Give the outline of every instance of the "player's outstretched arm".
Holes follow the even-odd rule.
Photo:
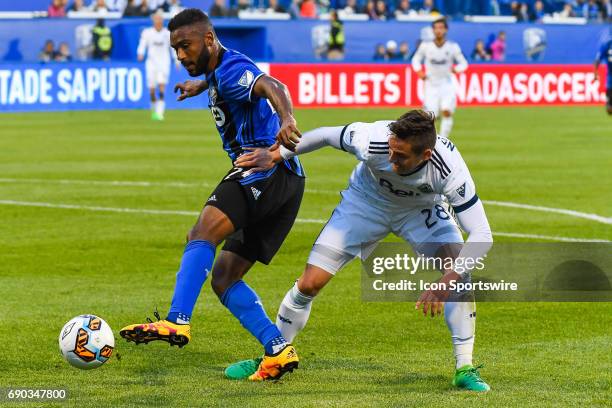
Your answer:
[[[267,75],[262,75],[256,82],[253,87],[253,93],[258,96],[268,99],[276,111],[280,118],[281,122],[281,126],[277,136],[277,144],[280,144],[293,151],[298,143],[302,135],[297,127],[297,123],[293,115],[293,104],[288,90],[284,84],[276,79]]]
[[[331,146],[337,149],[341,149],[340,139],[343,127],[324,127],[315,129],[305,133],[293,152],[281,145],[280,149],[249,148],[249,146],[243,149],[249,151],[241,156],[233,163],[238,167],[251,168],[256,171],[263,171],[272,167],[284,159],[288,159],[296,155],[310,152],[326,146]]]
[[[178,83],[174,88],[174,93],[180,92],[179,96],[177,97],[177,101],[181,101],[187,98],[199,95],[206,89],[208,88],[207,80],[188,80],[183,83]]]

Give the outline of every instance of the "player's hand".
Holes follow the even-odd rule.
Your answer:
[[[444,309],[444,303],[448,296],[448,291],[439,291],[427,290],[421,294],[415,305],[415,309],[418,310],[422,307],[424,317],[425,315],[426,317],[429,311],[432,318],[441,314]]]
[[[281,144],[288,149],[292,151],[295,151],[296,146],[302,136],[300,132],[297,127],[297,124],[293,116],[289,116],[282,120],[281,127],[276,137],[276,148],[270,149],[273,151],[277,149],[279,144]]]
[[[423,71],[425,70],[422,70],[417,72],[417,76],[420,78],[418,79],[425,80],[426,78],[427,77],[425,72]]]
[[[203,81],[197,80],[188,80],[183,83],[178,83],[174,88],[174,93],[180,92],[179,96],[177,97],[177,101],[181,101],[187,98],[196,96],[200,94],[204,91]]]
[[[273,151],[267,148],[260,148],[246,147],[242,149],[249,151],[236,158],[238,159],[234,163],[235,167],[250,168],[256,172],[267,170],[271,168],[282,159],[280,155],[280,150],[277,149]]]
[[[439,316],[444,309],[444,304],[450,295],[450,291],[449,289],[451,281],[459,281],[462,276],[451,270],[444,274],[444,276],[437,282],[444,285],[445,289],[435,290],[428,290],[422,293],[415,305],[415,309],[418,310],[422,307],[424,316],[427,316],[428,312],[432,317]]]
[[[599,79],[599,73],[596,69],[596,71],[594,71],[594,81],[598,81]]]
[[[139,62],[142,62],[144,60],[144,56],[140,55],[139,54],[137,58]]]

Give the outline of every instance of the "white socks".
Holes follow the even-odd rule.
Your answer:
[[[159,116],[163,116],[164,115],[165,107],[165,103],[163,100],[159,100],[155,102],[155,111]]]
[[[472,365],[472,357],[474,344],[475,330],[475,319],[476,315],[475,302],[445,302],[445,320],[451,334],[457,369],[466,365]]]
[[[442,116],[441,118],[440,127],[440,135],[445,138],[448,138],[450,134],[453,124],[453,117],[446,117]]]
[[[298,288],[296,282],[292,288],[287,292],[279,308],[277,316],[276,324],[285,339],[291,344],[299,331],[303,329],[307,322],[310,314],[313,297],[301,293]]]

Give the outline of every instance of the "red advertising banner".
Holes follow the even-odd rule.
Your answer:
[[[364,106],[370,107],[421,106],[423,96],[423,82],[413,73],[409,64],[269,64],[269,73],[287,85],[292,95],[294,104],[299,107],[331,107]],[[523,105],[600,104],[605,102],[605,90],[603,82],[596,81],[591,65],[505,65],[481,64],[470,66],[467,72],[456,75],[455,81],[458,105]],[[599,78],[606,78],[603,66]]]

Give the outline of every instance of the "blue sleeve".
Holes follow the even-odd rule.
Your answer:
[[[249,102],[255,99],[252,93],[254,84],[259,77],[264,74],[254,63],[246,59],[240,59],[228,64],[226,68],[217,76],[219,93],[226,101],[241,102]]]
[[[596,55],[596,61],[600,61],[604,60],[604,56],[606,59],[607,57],[608,48],[612,46],[612,43],[608,42],[603,44]]]

